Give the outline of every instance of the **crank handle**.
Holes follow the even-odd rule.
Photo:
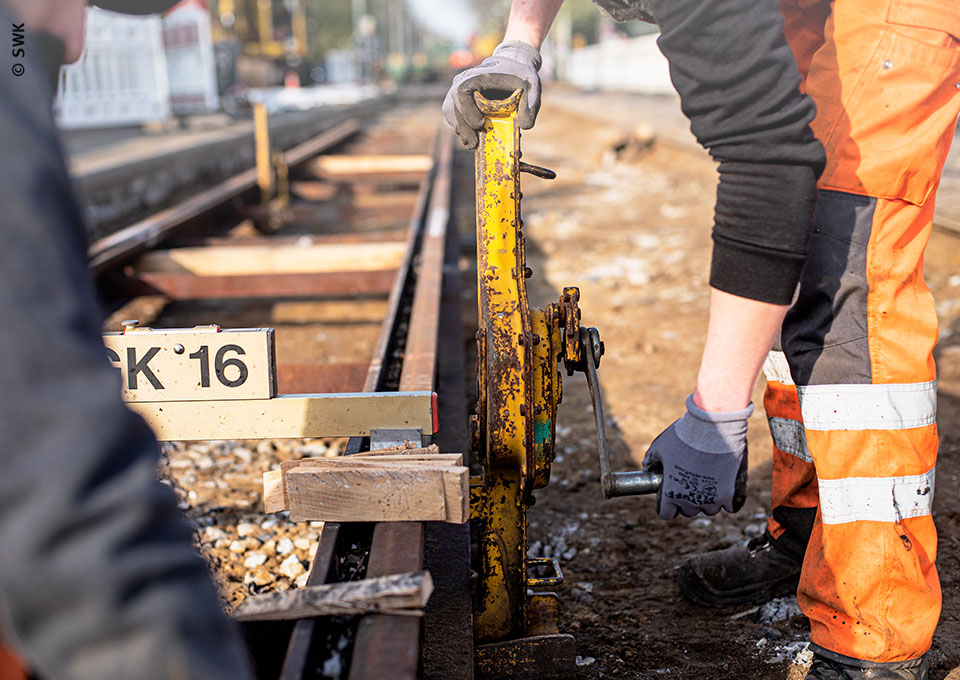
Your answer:
[[[601,479],[605,498],[640,495],[658,493],[662,485],[663,475],[659,472],[624,471],[610,473]]]
[[[598,331],[594,328],[580,327],[580,348],[584,358],[582,362],[593,404],[598,440],[601,474],[601,482],[604,498],[659,493],[662,484],[663,476],[661,472],[627,471],[615,472],[610,471],[609,455],[605,433],[604,412],[596,370],[599,364],[602,351]]]

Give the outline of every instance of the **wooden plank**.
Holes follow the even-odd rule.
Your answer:
[[[201,276],[234,276],[323,273],[327,272],[396,270],[404,257],[404,243],[396,241],[314,244],[307,241],[301,244],[255,245],[188,247],[154,251],[144,254],[133,264],[137,273],[189,273]]]
[[[123,288],[128,294],[137,295],[160,294],[175,300],[335,296],[366,294],[384,294],[390,291],[397,274],[395,269],[374,271],[348,271],[302,274],[285,274],[238,276],[200,276],[187,272],[152,273],[148,272],[137,274],[122,281],[115,288]]]
[[[281,470],[270,470],[263,473],[263,498],[264,512],[268,513],[272,513],[284,511],[288,506],[284,481],[284,472]]]
[[[288,620],[308,617],[378,613],[420,616],[432,591],[432,581],[428,571],[421,571],[370,578],[358,581],[308,586],[303,588],[252,596],[245,599],[233,615],[234,620],[249,621]]]
[[[132,402],[129,407],[143,417],[161,441],[176,441],[226,439],[245,439],[368,436],[371,429],[380,427],[399,428],[419,428],[422,432],[432,434],[435,430],[433,415],[433,394],[429,392],[395,392],[298,395],[282,395],[272,399],[260,400],[175,402]]]
[[[461,523],[469,517],[465,508],[469,498],[469,471],[467,467],[408,463],[381,464],[372,463],[351,465],[339,463],[297,466],[284,473],[291,521],[443,521]]]
[[[369,174],[420,172],[427,172],[432,166],[432,159],[430,155],[422,154],[392,155],[358,155],[326,155],[316,158],[312,163],[313,169],[317,172],[324,175],[352,175]]]
[[[324,458],[313,457],[294,460],[283,461],[279,470],[271,470],[263,473],[263,501],[266,513],[278,512],[290,509],[284,474],[290,470],[301,466],[320,465],[324,463],[354,465],[394,463],[436,466],[462,466],[463,454],[437,454],[437,446],[433,446],[417,449],[406,449],[410,454],[393,454],[402,449],[388,449],[381,452],[369,452],[347,456]],[[459,501],[454,495],[447,499],[451,504]],[[418,456],[417,452],[428,452]]]

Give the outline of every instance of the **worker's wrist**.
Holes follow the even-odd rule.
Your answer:
[[[713,386],[701,376],[694,391],[688,401],[705,412],[719,413],[739,411],[748,407],[751,403],[751,389],[726,386]]]
[[[511,40],[505,40],[494,49],[493,55],[511,59],[530,66],[538,71],[542,64],[541,56],[536,47],[526,41],[513,39]]]

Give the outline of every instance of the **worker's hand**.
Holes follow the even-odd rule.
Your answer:
[[[504,99],[518,89],[524,90],[517,118],[521,129],[533,128],[540,106],[540,94],[541,86],[538,71],[541,65],[541,58],[537,49],[523,41],[512,40],[502,43],[495,49],[493,54],[476,67],[466,70],[455,77],[442,105],[443,115],[466,147],[472,149],[478,145],[478,131],[483,127],[484,117],[476,106],[473,95],[477,90],[485,97],[493,99]]]
[[[690,517],[702,512],[708,515],[715,515],[722,509],[735,513],[741,508],[746,498],[747,466],[747,421],[754,408],[752,403],[742,410],[731,412],[707,412],[696,406],[691,395],[687,400],[687,413],[658,436],[651,445],[643,461],[643,471],[663,471],[663,480],[657,503],[658,514],[664,519],[674,519],[678,513]]]

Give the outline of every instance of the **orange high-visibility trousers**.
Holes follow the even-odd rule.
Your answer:
[[[807,542],[798,600],[811,622],[811,640],[820,651],[878,663],[915,659],[928,649],[940,612],[941,594],[935,566],[937,536],[931,515],[937,445],[935,368],[932,353],[938,334],[934,301],[923,280],[923,254],[932,226],[935,192],[960,111],[960,7],[952,0],[781,0],[786,34],[804,78],[804,88],[818,106],[813,131],[826,147],[827,165],[822,176],[809,257],[794,304],[783,325],[780,347],[772,352],[764,368],[769,380],[764,401],[774,442],[773,510],[767,528],[779,547],[796,552]]]

